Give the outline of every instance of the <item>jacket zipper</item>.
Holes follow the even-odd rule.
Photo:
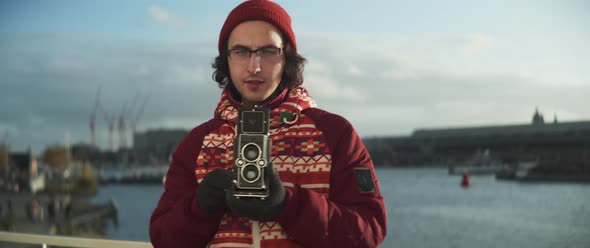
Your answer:
[[[261,242],[260,231],[259,222],[257,221],[251,221],[252,226],[251,231],[252,229],[252,233],[253,247],[256,248],[260,248],[261,246]]]

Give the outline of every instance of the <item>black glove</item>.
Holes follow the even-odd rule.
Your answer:
[[[238,199],[233,194],[233,190],[226,191],[226,201],[229,208],[238,215],[257,221],[267,221],[274,220],[283,208],[283,204],[286,196],[286,192],[281,182],[278,174],[270,163],[265,169],[265,175],[266,173],[269,189],[269,196],[263,200],[255,198],[248,198],[242,197]]]
[[[203,180],[199,184],[197,190],[197,194],[199,206],[202,210],[208,214],[211,214],[225,207],[225,190],[229,191],[232,186],[232,179],[229,173],[225,170],[220,169],[216,169],[206,174]]]

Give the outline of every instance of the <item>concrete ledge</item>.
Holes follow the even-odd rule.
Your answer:
[[[9,232],[0,232],[0,241],[10,242],[22,244],[28,244],[51,245],[66,247],[95,248],[113,247],[130,248],[153,248],[151,244],[147,242],[143,242],[119,240],[96,239],[72,237],[49,235],[28,234]]]

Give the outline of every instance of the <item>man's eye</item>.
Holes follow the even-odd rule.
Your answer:
[[[249,54],[249,51],[247,50],[242,49],[240,50],[235,50],[233,51],[235,55],[237,55],[241,56]]]
[[[274,55],[278,52],[274,49],[265,49],[261,50],[262,55]]]

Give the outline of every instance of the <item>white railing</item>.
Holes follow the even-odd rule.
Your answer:
[[[113,248],[153,248],[151,244],[146,242],[115,240],[99,239],[84,238],[61,236],[51,235],[29,234],[10,232],[4,232],[0,231],[0,241],[13,243],[26,244],[36,244],[44,248],[50,245],[66,247],[93,248],[102,248],[106,247]]]

